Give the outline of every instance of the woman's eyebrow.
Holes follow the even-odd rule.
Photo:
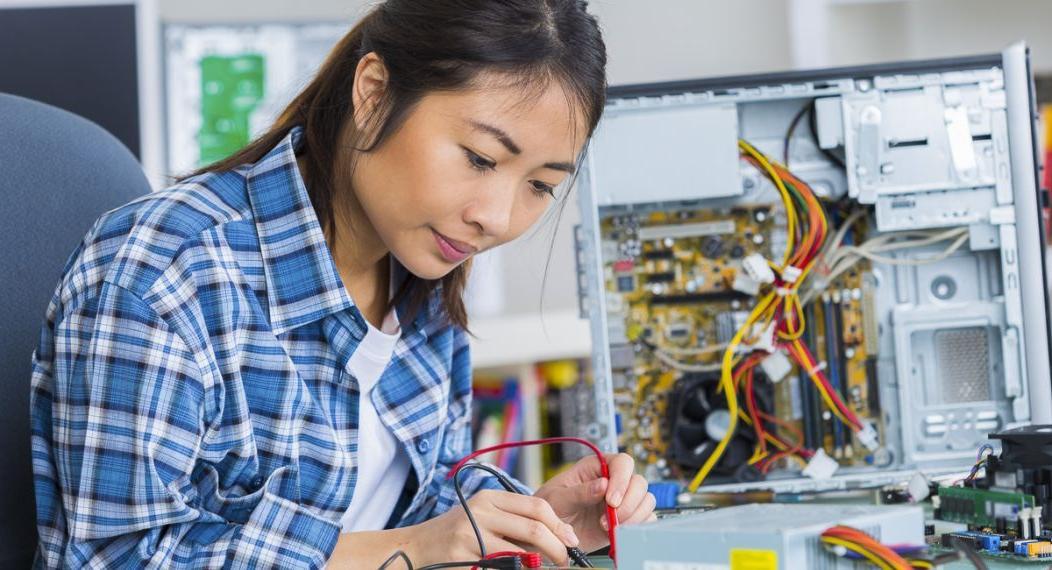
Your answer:
[[[505,146],[510,153],[517,155],[521,154],[521,149],[511,138],[505,131],[495,126],[470,119],[469,123],[476,129],[490,134]]]
[[[507,132],[495,126],[474,120],[467,121],[477,130],[485,132],[493,136],[513,154],[518,155],[522,152],[520,147],[515,143]],[[553,163],[545,163],[543,166],[550,169],[572,173],[576,170],[576,166],[572,163],[568,162],[555,162]]]

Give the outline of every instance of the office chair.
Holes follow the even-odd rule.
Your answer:
[[[30,453],[29,404],[31,361],[49,301],[68,258],[98,216],[150,191],[149,184],[136,158],[119,141],[96,124],[58,108],[0,92],[0,282],[0,470],[0,568],[29,568],[36,546],[35,512]]]

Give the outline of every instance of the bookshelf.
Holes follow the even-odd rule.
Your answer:
[[[477,376],[515,378],[519,385],[521,401],[522,440],[542,438],[540,401],[544,380],[536,368],[540,362],[570,359],[588,359],[591,353],[591,340],[588,321],[580,318],[574,310],[541,315],[535,314],[510,315],[497,318],[481,318],[471,321],[470,327],[475,335],[471,340],[473,368]],[[534,488],[540,486],[544,478],[540,447],[522,449],[519,469],[523,482]]]
[[[587,358],[591,355],[591,340],[588,320],[579,317],[576,311],[567,310],[539,315],[535,313],[500,317],[474,319],[469,325],[476,338],[471,339],[472,361],[475,369],[502,368],[553,360]]]

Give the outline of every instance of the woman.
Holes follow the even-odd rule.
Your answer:
[[[446,474],[470,448],[470,372],[463,291],[471,256],[521,236],[553,204],[566,200],[570,177],[604,107],[605,49],[596,23],[579,0],[389,0],[375,8],[335,48],[316,76],[267,133],[238,153],[162,191],[105,214],[72,256],[50,306],[34,361],[33,436],[40,544],[37,563],[48,567],[85,566],[377,567],[392,551],[404,550],[415,565],[478,558],[480,548]],[[624,454],[610,456],[610,480],[601,478],[596,459],[585,459],[529,496],[509,493],[480,469],[466,472],[463,485],[489,551],[527,548],[565,565],[567,545],[589,550],[605,544],[605,505],[612,505],[624,524],[651,519],[655,500]]]

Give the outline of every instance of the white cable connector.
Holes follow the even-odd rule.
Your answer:
[[[867,422],[864,422],[864,428],[855,434],[860,443],[869,450],[872,451],[876,450],[879,446],[879,438],[878,434],[871,424]]]
[[[783,282],[791,284],[795,283],[802,273],[802,269],[791,265],[784,268],[781,272],[781,277]]]
[[[792,371],[793,365],[783,350],[776,350],[772,352],[760,362],[761,368],[772,383],[777,383],[784,379]]]
[[[805,467],[802,472],[804,475],[817,480],[826,480],[831,478],[835,473],[839,467],[839,463],[835,460],[827,455],[823,449],[818,448]]]
[[[774,282],[776,277],[767,260],[760,253],[754,253],[745,257],[742,261],[742,267],[751,279],[761,284],[769,284]]]
[[[758,281],[752,278],[743,271],[739,271],[736,275],[731,287],[736,291],[743,293],[750,296],[756,296],[759,294],[760,284]]]
[[[758,350],[769,353],[776,352],[775,339],[775,333],[776,323],[772,321],[764,328],[761,323],[754,323],[752,336],[756,338],[755,342],[746,347],[750,350]]]
[[[907,485],[907,492],[912,502],[917,503],[922,501],[930,495],[930,484],[928,480],[922,472],[916,471],[911,477]]]

